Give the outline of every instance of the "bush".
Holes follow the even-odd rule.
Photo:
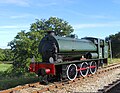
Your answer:
[[[17,77],[5,78],[4,80],[0,80],[0,90],[2,90],[14,87],[20,85],[28,84],[29,83],[33,83],[39,81],[38,77],[34,76],[26,77],[21,76],[23,77]],[[29,75],[31,75],[30,73]]]

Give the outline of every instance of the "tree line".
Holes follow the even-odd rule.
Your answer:
[[[1,62],[6,61],[13,61],[13,55],[14,55],[10,49],[1,49],[0,47],[0,60]]]
[[[110,35],[109,38],[111,41],[112,50],[113,58],[120,58],[120,32],[119,32],[114,35]]]
[[[23,30],[17,34],[11,42],[7,45],[11,47],[11,50],[0,50],[0,60],[9,60],[13,59],[13,68],[17,69],[21,68],[24,72],[28,68],[31,61],[31,58],[34,57],[36,62],[38,62],[42,61],[41,56],[38,52],[38,45],[41,39],[45,36],[47,30],[48,31],[55,31],[55,34],[61,36],[66,36],[71,34],[74,30],[72,26],[66,21],[65,21],[62,19],[55,17],[51,17],[48,19],[40,19],[42,20],[37,19],[36,22],[32,23],[30,26],[30,31],[26,32],[27,31]],[[112,49],[113,57],[119,57],[120,59],[120,32],[114,35],[110,35],[109,37],[106,37],[111,40],[112,44]],[[9,53],[11,54],[6,54]],[[8,52],[5,52],[6,51]]]

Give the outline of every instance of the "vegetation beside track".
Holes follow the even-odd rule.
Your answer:
[[[36,75],[32,73],[31,75],[31,73],[27,73],[26,77],[24,74],[24,76],[16,77],[5,77],[4,79],[0,80],[0,90],[8,89],[14,87],[19,86],[17,85],[22,85],[30,83],[38,82],[39,81],[38,77],[34,76]]]
[[[19,69],[19,71],[15,70],[17,71],[13,70],[12,72],[13,67],[12,69],[12,64],[2,64],[4,63],[0,64],[0,90],[8,89],[19,85],[24,85],[25,84],[37,82],[39,80],[37,76],[36,78],[36,74],[27,72],[28,73],[23,73],[21,69],[21,73]]]
[[[1,65],[0,63],[0,71],[5,71],[13,65],[11,64],[6,64],[2,63]]]
[[[120,58],[113,58],[112,61],[109,57],[108,59],[108,64],[119,63],[120,63]]]

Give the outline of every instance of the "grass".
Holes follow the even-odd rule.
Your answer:
[[[5,71],[13,65],[11,64],[6,64],[2,63],[1,65],[0,63],[0,71],[4,72]]]
[[[109,65],[110,64],[115,63],[120,63],[120,58],[113,58],[112,61],[109,57],[108,60]]]
[[[9,78],[5,78],[4,80],[0,80],[0,90],[8,89],[14,87],[19,86],[17,85],[22,85],[30,83],[38,82],[39,81],[38,77],[32,76],[30,77],[15,77],[11,78],[13,77]]]
[[[4,64],[2,61],[0,64],[0,90],[8,89],[19,85],[25,85],[23,84],[33,83],[39,81],[38,76],[37,78],[35,73],[25,73],[24,75],[20,76],[15,76],[17,75],[11,76],[9,76],[15,73],[6,73],[7,69],[11,69],[9,68],[12,67],[12,64]]]

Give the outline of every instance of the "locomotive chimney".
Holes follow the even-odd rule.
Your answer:
[[[53,31],[47,31],[47,34],[53,36],[55,36],[55,32]]]

